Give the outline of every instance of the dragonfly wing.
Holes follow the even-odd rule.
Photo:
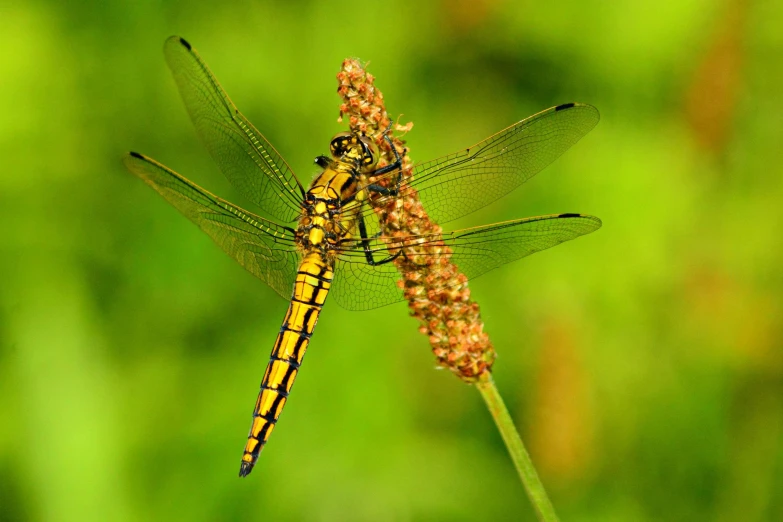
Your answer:
[[[404,300],[402,291],[397,282],[401,279],[400,273],[393,262],[375,266],[368,264],[360,250],[344,252],[339,256],[330,293],[340,306],[349,310],[369,310]],[[386,248],[373,241],[374,256],[378,259],[389,256],[389,252]],[[362,249],[359,244],[357,248]]]
[[[455,231],[441,235],[414,236],[399,238],[388,244],[379,238],[369,240],[369,249],[376,261],[394,255],[401,247],[407,256],[444,255],[431,253],[437,247],[441,253],[447,246],[451,251],[450,260],[469,279],[473,279],[497,267],[597,230],[601,225],[600,218],[579,214],[562,214],[521,219]],[[402,291],[397,285],[400,275],[393,263],[374,266],[367,263],[365,252],[358,240],[352,248],[347,248],[341,253],[339,267],[335,275],[333,292],[338,303],[345,308],[358,310],[369,309],[386,305],[403,299]]]
[[[454,251],[450,260],[471,280],[502,265],[522,258],[595,231],[601,227],[601,221],[598,217],[576,214],[560,214],[527,218],[460,230],[444,235],[443,243]]]
[[[548,109],[521,121],[480,142],[473,146],[456,153],[414,166],[411,180],[401,187],[401,196],[417,190],[427,213],[435,222],[442,224],[473,212],[509,193],[544,169],[592,129],[599,122],[599,114],[596,108],[586,104],[570,103]],[[375,184],[386,178],[386,186],[392,186],[398,172],[392,172],[375,178]],[[373,210],[364,208],[362,212],[369,215]]]
[[[164,50],[167,61],[198,134],[223,173],[242,194],[271,217],[287,222],[293,222],[299,214],[304,189],[286,162],[266,139],[238,110],[200,56],[184,39],[173,35],[166,41]]]
[[[266,283],[285,299],[289,299],[300,257],[295,247],[293,230],[250,213],[210,193],[159,163],[133,151],[124,157],[124,162],[128,169],[150,186],[212,238],[216,244],[251,273]]]

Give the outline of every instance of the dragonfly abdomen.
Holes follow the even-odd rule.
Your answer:
[[[333,276],[333,267],[320,252],[313,252],[306,255],[301,263],[296,277],[293,294],[283,323],[274,345],[263,379],[253,414],[253,419],[241,463],[240,476],[244,477],[251,472],[279,417],[292,387],[330,287]]]

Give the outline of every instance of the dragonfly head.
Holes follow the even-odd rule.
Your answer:
[[[371,169],[377,164],[379,157],[378,148],[370,137],[357,133],[345,132],[337,135],[333,138],[330,144],[330,151],[333,157],[338,160],[349,161],[364,169]]]

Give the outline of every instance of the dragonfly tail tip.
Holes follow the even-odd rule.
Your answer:
[[[250,474],[253,468],[253,464],[248,462],[242,461],[239,473],[239,477],[245,477]]]

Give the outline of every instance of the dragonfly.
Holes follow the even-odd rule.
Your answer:
[[[328,294],[348,310],[366,310],[404,300],[398,281],[400,276],[391,260],[404,253],[405,245],[446,245],[452,250],[451,260],[470,280],[509,262],[597,230],[602,222],[593,216],[572,213],[526,218],[443,233],[390,239],[372,233],[370,196],[388,201],[415,189],[432,220],[442,224],[473,212],[506,195],[541,171],[598,124],[599,112],[589,104],[569,103],[547,109],[508,127],[473,146],[435,160],[413,165],[412,175],[400,184],[401,160],[395,148],[396,162],[379,168],[379,143],[388,139],[388,130],[377,137],[355,132],[340,133],[331,140],[328,155],[314,159],[320,170],[306,189],[279,153],[235,106],[197,51],[184,39],[174,35],[165,42],[164,55],[198,135],[224,175],[261,212],[253,213],[213,194],[148,156],[133,151],[124,156],[125,166],[206,233],[224,252],[290,302],[261,382],[239,471],[241,478],[250,474],[271,434],[288,399]]]

